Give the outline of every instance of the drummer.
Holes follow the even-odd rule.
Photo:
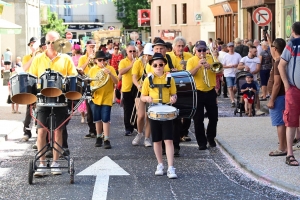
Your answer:
[[[59,34],[55,31],[49,31],[46,36],[46,40],[47,50],[42,53],[37,55],[30,66],[29,73],[39,77],[45,72],[47,68],[51,68],[51,70],[61,73],[64,77],[78,74],[72,60],[67,54],[59,53],[54,47],[54,42],[60,38]],[[41,107],[37,106],[36,111],[37,115],[37,119],[45,126],[47,126],[47,118],[49,117],[52,107]],[[56,117],[55,119],[55,123],[58,126],[64,122],[68,113],[68,109],[66,105],[66,107],[53,108],[53,111]],[[46,144],[47,129],[43,128],[41,124],[37,124],[38,131],[37,144],[39,152]],[[58,163],[56,162],[59,158],[59,152],[53,149],[53,161],[50,167],[58,167],[51,169],[51,173],[55,175],[59,175],[63,173],[60,168]],[[39,169],[35,172],[34,176],[45,176],[47,171],[45,163],[45,154],[40,159]],[[63,126],[55,131],[55,141],[62,147],[62,132],[65,127]],[[56,143],[53,148],[60,149]]]
[[[168,75],[164,72],[164,68],[167,63],[167,59],[165,59],[163,55],[159,53],[155,53],[152,58],[149,62],[154,72],[153,74],[150,73],[143,83],[141,95],[141,101],[149,103],[157,103],[159,101],[165,104],[168,103],[174,104],[177,99],[176,91],[176,87],[174,79],[171,76],[170,87],[162,87],[162,95],[159,95],[159,88],[156,87],[152,88],[150,86],[151,79],[155,85],[161,84],[163,85],[167,84],[167,80]],[[166,152],[168,164],[168,169],[167,174],[168,178],[173,179],[177,178],[173,164],[174,157],[173,136],[173,120],[163,121],[154,120],[150,119],[150,125],[153,143],[154,149],[155,154],[158,162],[157,169],[154,174],[161,177],[164,173],[163,170],[164,168],[162,158],[162,141],[163,139],[166,147]],[[158,96],[162,96],[161,100]]]

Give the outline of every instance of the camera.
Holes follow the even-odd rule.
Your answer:
[[[268,30],[268,26],[264,26],[263,31],[264,42],[265,41],[267,41],[267,36],[266,35]]]

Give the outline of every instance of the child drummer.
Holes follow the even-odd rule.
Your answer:
[[[169,103],[174,104],[177,98],[176,91],[176,87],[174,79],[169,74],[164,72],[164,68],[167,62],[167,60],[159,53],[155,53],[149,63],[153,69],[154,74],[149,73],[143,84],[141,95],[141,101],[149,103],[159,103],[159,102],[164,104]],[[173,138],[173,128],[172,120],[165,121],[161,121],[155,120],[150,119],[150,124],[154,150],[158,162],[157,169],[154,174],[162,177],[164,167],[162,157],[162,140],[165,142],[167,159],[168,163],[168,169],[167,174],[168,178],[173,179],[177,178],[173,164],[174,155]],[[158,92],[161,91],[161,94]],[[158,88],[161,87],[161,89]]]
[[[103,51],[97,51],[95,57],[95,61],[96,65],[89,70],[88,76],[92,79],[99,75],[99,71],[102,70],[109,76],[107,83],[103,86],[97,89],[93,92],[92,99],[90,102],[90,106],[92,111],[93,117],[94,122],[96,126],[97,137],[96,140],[95,147],[102,147],[102,140],[104,139],[104,149],[110,149],[111,145],[109,140],[110,130],[110,122],[111,110],[113,99],[114,89],[114,85],[118,83],[117,75],[115,69],[111,66],[107,65],[107,59]],[[90,85],[92,87],[97,87],[97,81],[92,81]],[[102,134],[102,129],[104,132],[104,137]]]

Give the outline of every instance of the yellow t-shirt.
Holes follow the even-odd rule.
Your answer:
[[[174,56],[170,55],[172,61],[173,67],[177,69],[178,71],[183,70],[182,66],[181,66],[179,61]],[[149,63],[148,63],[146,67],[146,72],[148,73],[152,72],[150,73],[154,73],[154,71]],[[164,68],[164,72],[170,72],[170,69],[168,64],[166,64]],[[167,61],[168,60],[166,56],[164,57]]]
[[[207,75],[209,80],[210,86],[211,87],[207,87],[207,86],[204,82],[204,77],[203,73],[204,71],[204,67],[201,67],[194,76],[194,80],[196,85],[197,90],[204,91],[209,91],[213,89],[216,85],[216,73],[212,72],[209,68],[207,71]],[[188,60],[186,70],[189,71],[193,69],[198,65],[200,59],[198,56],[194,56]],[[212,56],[206,55],[206,60],[208,64],[212,64],[213,62]]]
[[[183,52],[183,60],[186,61],[190,58],[194,56],[190,53],[188,52]],[[180,63],[182,61],[182,57],[178,56],[175,55],[174,51],[170,52],[167,52],[167,54],[169,54],[171,56],[175,57],[178,62]]]
[[[111,77],[110,76],[114,76],[117,80],[117,76],[116,71],[112,66],[106,66],[106,67],[111,73],[111,75],[107,75],[110,77],[109,78],[106,84],[102,87],[98,89],[93,93],[93,97],[92,100],[94,104],[99,105],[103,105],[112,106],[113,97],[114,91],[114,84]],[[101,68],[100,67],[96,65],[90,69],[88,76],[92,78],[95,78],[96,75]],[[95,87],[95,81],[91,81],[91,85],[90,83],[91,89],[94,85]]]
[[[131,69],[126,72],[126,73],[122,75],[122,87],[121,91],[124,92],[130,92],[132,87],[133,82],[132,81],[132,67]],[[120,70],[126,68],[131,65],[131,62],[133,61],[129,60],[127,57],[125,58],[120,61],[118,69],[120,73]]]
[[[144,81],[141,94],[145,96],[149,96],[153,98],[153,103],[158,103],[159,101],[159,89],[158,87],[150,88],[149,78],[147,77]],[[168,87],[163,87],[162,90],[162,102],[165,103],[169,103],[170,101],[170,96],[176,94],[176,86],[174,78],[172,76],[171,81],[171,87],[167,88]],[[154,84],[166,84],[167,82],[166,77],[166,73],[165,73],[160,77],[159,77],[153,73],[154,74],[153,83]]]
[[[42,53],[37,55],[32,62],[32,63],[29,69],[29,73],[39,77],[46,71],[46,69],[50,68],[56,72],[57,72],[61,73],[64,77],[73,75],[77,76],[77,72],[71,57],[66,54],[58,54],[58,55],[52,62],[46,55],[46,51]]]
[[[32,55],[30,54],[26,55],[22,58],[22,65],[25,65],[32,57]],[[29,67],[26,71],[27,73],[29,71]]]
[[[80,67],[82,66],[86,63],[89,58],[88,58],[87,54],[83,55],[79,58],[78,64],[78,68],[82,68]],[[84,71],[84,74],[88,74],[90,69],[90,68],[88,64],[83,71]]]
[[[140,78],[143,76],[144,72],[144,65],[141,59],[137,59],[139,60],[136,60],[132,68],[132,75],[136,75],[137,76],[137,80],[139,80],[139,78],[141,82],[141,79]]]

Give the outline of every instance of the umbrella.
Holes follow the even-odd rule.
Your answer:
[[[11,22],[7,21],[3,19],[0,19],[0,34],[20,34],[22,29],[22,27]]]

